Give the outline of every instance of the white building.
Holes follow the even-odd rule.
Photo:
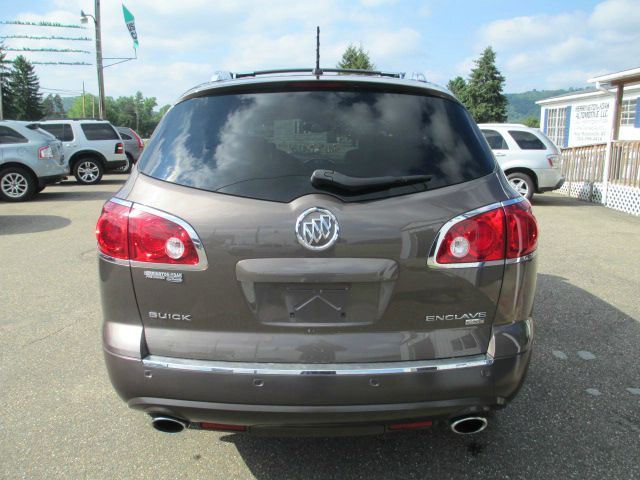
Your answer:
[[[541,107],[541,128],[559,147],[563,147],[562,156],[562,169],[566,180],[559,192],[578,198],[595,202],[629,213],[640,215],[640,67],[632,69],[591,78],[588,82],[594,84],[594,88],[542,100],[537,102]]]
[[[542,100],[535,102],[541,106],[541,130],[560,147],[573,147],[610,142],[613,138],[612,131],[614,126],[613,115],[618,84],[624,82],[620,112],[619,131],[614,140],[640,140],[640,84],[627,84],[625,80],[640,76],[640,68],[628,70],[589,79],[588,83],[594,83],[596,87]]]

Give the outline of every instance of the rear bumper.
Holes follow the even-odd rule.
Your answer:
[[[44,177],[40,177],[38,178],[38,182],[40,187],[44,187],[44,186],[57,183],[63,180],[67,177],[68,171],[67,174],[53,175],[46,176]]]
[[[538,193],[541,193],[554,190],[561,188],[564,183],[565,179],[562,175],[559,168],[550,168],[548,169],[539,169],[535,170],[537,178],[538,189]]]
[[[105,162],[105,170],[109,171],[117,169],[126,165],[128,160],[124,159],[126,160],[111,161]]]
[[[205,362],[149,357],[138,359],[123,356],[104,350],[110,378],[119,395],[132,407],[153,415],[173,416],[192,423],[209,422],[243,425],[256,432],[260,430],[298,427],[311,429],[341,425],[367,428],[366,434],[384,430],[389,423],[476,413],[503,407],[517,392],[523,380],[530,360],[531,324],[527,321],[504,326],[504,344],[499,332],[495,339],[496,359],[489,355],[424,362],[410,362],[367,365],[343,364],[333,371],[325,365],[317,365],[315,370],[307,370],[308,365],[264,364],[259,369],[253,364],[228,363],[225,368],[220,368],[221,362]]]

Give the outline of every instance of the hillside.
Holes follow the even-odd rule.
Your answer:
[[[539,119],[540,111],[540,107],[534,103],[542,99],[565,94],[574,91],[581,90],[581,88],[568,88],[570,89],[547,90],[532,90],[527,92],[506,94],[508,102],[507,115],[508,113],[508,122],[515,123],[522,123],[526,118],[531,117]]]

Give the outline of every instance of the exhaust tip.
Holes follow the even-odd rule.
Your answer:
[[[187,426],[186,422],[175,418],[169,417],[158,416],[152,418],[152,426],[157,430],[164,433],[179,433],[183,431]]]
[[[450,428],[454,433],[463,435],[468,434],[473,434],[478,433],[484,430],[488,425],[488,421],[486,417],[478,416],[467,416],[450,421]]]

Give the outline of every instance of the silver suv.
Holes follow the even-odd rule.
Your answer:
[[[129,406],[149,414],[156,429],[172,433],[188,428],[264,434],[376,433],[424,428],[443,418],[456,433],[474,433],[486,428],[489,411],[504,407],[519,389],[530,361],[533,334],[532,311],[536,279],[537,226],[529,203],[511,188],[480,132],[464,107],[446,90],[426,82],[403,79],[400,74],[312,70],[269,76],[256,72],[202,85],[184,94],[162,119],[126,184],[105,205],[96,227],[103,312],[103,347],[112,384]]]
[[[105,171],[113,171],[127,164],[127,158],[125,154],[122,139],[116,130],[109,122],[97,120],[51,120],[38,123],[40,127],[52,134],[62,142],[65,154],[68,159],[71,172],[80,184],[94,184],[99,183]]]
[[[549,138],[544,135],[540,130],[519,124],[478,124],[481,130],[494,153],[499,165],[504,171],[511,185],[522,195],[530,201],[535,193],[542,193],[560,188],[564,183],[564,178],[561,172],[561,157],[558,149]]]
[[[0,122],[0,199],[14,202],[27,200],[44,189],[46,185],[60,181],[69,173],[69,168],[62,151],[62,144],[51,135],[36,126],[26,122],[5,120]]]

